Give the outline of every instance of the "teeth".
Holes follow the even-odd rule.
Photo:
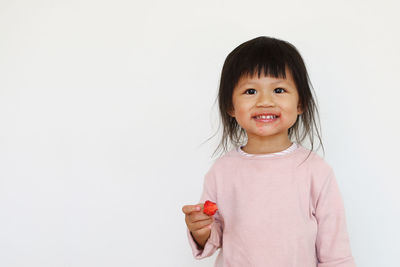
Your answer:
[[[266,115],[259,115],[261,116],[256,116],[257,119],[274,119],[278,116],[273,115],[269,115],[265,116]]]

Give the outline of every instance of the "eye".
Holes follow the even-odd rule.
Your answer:
[[[280,93],[282,93],[287,90],[284,89],[282,88],[275,88],[274,92],[275,90],[275,93],[277,89],[279,92]]]
[[[251,88],[249,90],[248,88],[245,92],[245,94],[250,91],[255,91],[255,89]]]

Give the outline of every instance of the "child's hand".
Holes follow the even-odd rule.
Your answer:
[[[204,213],[203,214],[204,204],[200,203],[196,205],[187,205],[183,206],[182,210],[185,214],[185,221],[189,230],[193,235],[200,236],[204,237],[209,235],[211,231],[211,224],[212,224],[214,220],[213,216],[210,216]]]

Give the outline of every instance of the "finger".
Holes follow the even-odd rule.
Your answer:
[[[196,231],[191,232],[193,233],[201,236],[207,235],[205,234],[210,234],[211,230],[211,226],[210,228],[208,227],[204,227]]]
[[[189,218],[191,222],[195,222],[200,221],[207,220],[213,217],[211,216],[210,216],[202,212],[194,212],[186,216],[190,217]]]
[[[196,211],[200,211],[201,209],[202,208],[198,205],[186,205],[182,207],[182,209],[183,213],[187,214],[191,214],[189,213]]]
[[[201,229],[206,228],[213,223],[213,221],[210,217],[210,219],[199,221],[192,224],[191,227],[193,230],[194,231],[200,230]]]

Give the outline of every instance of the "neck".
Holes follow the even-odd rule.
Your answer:
[[[282,151],[288,148],[292,145],[292,143],[289,139],[288,136],[266,137],[259,137],[261,136],[252,137],[248,136],[248,141],[246,145],[242,147],[242,150],[247,153],[252,154],[263,154],[274,153]]]

